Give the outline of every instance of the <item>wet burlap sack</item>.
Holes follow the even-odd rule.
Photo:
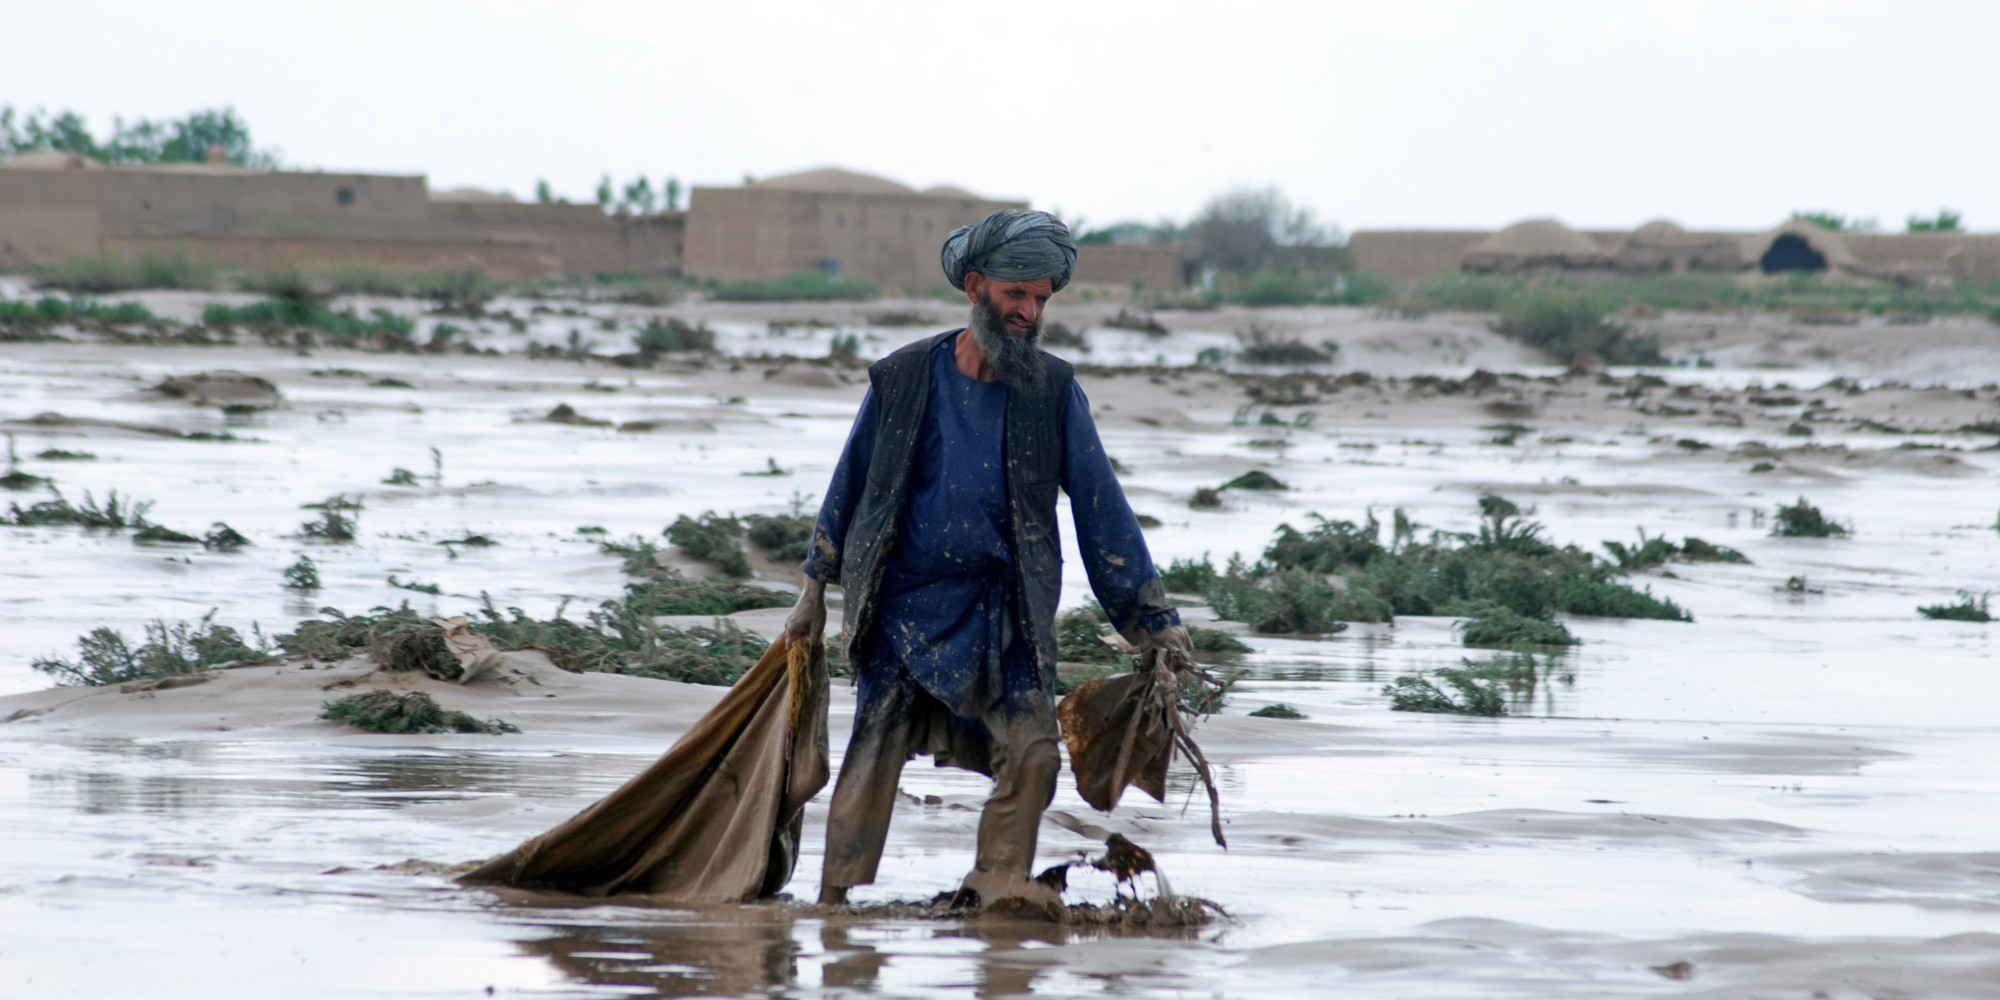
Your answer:
[[[1164,802],[1166,770],[1177,749],[1188,759],[1206,787],[1211,808],[1211,831],[1218,845],[1226,847],[1219,816],[1219,798],[1208,764],[1187,729],[1182,693],[1184,683],[1219,687],[1211,676],[1193,664],[1162,654],[1151,658],[1150,665],[1126,674],[1083,682],[1057,705],[1057,715],[1080,797],[1096,809],[1108,812],[1115,807],[1126,787],[1135,786]]]
[[[827,737],[828,683],[823,644],[791,644],[781,636],[748,673],[659,760],[617,790],[560,825],[463,875],[460,882],[601,896],[641,892],[669,902],[744,902],[773,895],[789,880],[797,860],[804,806],[826,783],[829,769]]]

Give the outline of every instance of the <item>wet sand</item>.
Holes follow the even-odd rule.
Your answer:
[[[710,909],[529,905],[455,887],[431,865],[487,857],[571,814],[654,758],[719,691],[521,663],[524,679],[465,687],[398,676],[451,707],[520,724],[518,736],[371,736],[313,719],[331,684],[367,681],[365,665],[244,667],[168,691],[52,690],[27,664],[105,623],[134,635],[154,616],[283,629],[322,606],[463,612],[486,594],[539,615],[615,597],[625,577],[579,525],[652,537],[682,512],[777,513],[822,491],[862,388],[855,369],[770,359],[632,370],[595,362],[232,347],[0,344],[0,428],[71,497],[113,489],[155,501],[153,520],[195,534],[223,519],[257,544],[230,554],[69,528],[1,529],[0,808],[12,847],[0,863],[0,987],[12,995],[740,995],[971,995],[2000,996],[2000,821],[1992,627],[1919,619],[1914,606],[2000,586],[1993,434],[1961,429],[2000,418],[1993,326],[1793,328],[1766,317],[1662,317],[1668,354],[1719,366],[1567,376],[1462,316],[1403,320],[1355,310],[1273,310],[1264,319],[1342,345],[1334,364],[1308,374],[1176,369],[1250,319],[1241,313],[1161,314],[1171,337],[1091,329],[1082,382],[1135,509],[1163,522],[1147,532],[1156,560],[1260,551],[1278,522],[1404,509],[1423,526],[1465,531],[1484,490],[1529,504],[1559,543],[1691,535],[1744,550],[1752,565],[1673,565],[1636,580],[1692,610],[1694,623],[1569,618],[1582,640],[1554,680],[1495,720],[1391,713],[1378,688],[1397,675],[1459,662],[1450,619],[1407,617],[1318,640],[1246,635],[1248,680],[1198,735],[1220,772],[1231,851],[1214,848],[1186,773],[1174,773],[1169,804],[1134,799],[1106,818],[1063,783],[1054,807],[1152,848],[1177,889],[1221,902],[1233,920],[1182,938],[1123,938],[999,920],[961,924],[828,914],[798,904]],[[919,765],[908,769],[883,879],[860,902],[926,899],[964,873],[985,779]],[[889,305],[667,308],[709,322],[733,356],[825,355],[834,328],[769,328],[769,320],[850,322]],[[148,390],[168,376],[229,369],[271,381],[277,408],[233,415]],[[339,491],[365,498],[359,543],[337,547],[293,537],[309,503]],[[1801,494],[1856,529],[1845,541],[1768,538],[1770,509]],[[496,322],[480,343],[560,342],[569,324],[619,350],[594,317],[543,317],[524,334]],[[1221,511],[1189,510],[1189,495],[1255,468],[1282,479],[1285,493],[1226,492]],[[325,588],[305,597],[279,588],[280,571],[303,553],[320,563]],[[792,892],[809,899],[817,882],[821,796]],[[1049,823],[1040,852],[1052,864],[1096,845]],[[871,357],[927,330],[854,326]],[[442,481],[382,486],[394,467],[430,474],[431,446],[443,453]],[[1110,877],[1078,874],[1071,898],[1108,901]],[[1087,327],[1109,309],[1065,303],[1054,318]],[[835,752],[845,741],[851,692],[835,690]],[[1247,717],[1279,700],[1305,712],[1305,722]],[[147,296],[163,315],[219,297]],[[93,462],[36,461],[46,447],[95,452]],[[436,597],[389,587],[389,575],[440,584]],[[229,431],[234,443],[169,438],[157,431]],[[542,420],[560,402],[604,426]],[[492,549],[437,545],[470,531],[493,537]],[[588,310],[630,324],[647,310],[596,304]],[[787,568],[758,564],[767,585],[789,586]],[[765,635],[782,612],[738,616]],[[1071,572],[1064,604],[1088,595]]]

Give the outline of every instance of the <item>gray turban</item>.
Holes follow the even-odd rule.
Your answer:
[[[1065,224],[1048,213],[1039,211],[999,210],[979,222],[956,229],[947,237],[941,252],[941,266],[952,285],[963,291],[967,273],[977,272],[998,281],[1052,280],[1052,291],[1059,291],[1070,282],[1078,251]]]

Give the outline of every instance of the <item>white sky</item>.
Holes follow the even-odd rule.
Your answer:
[[[1529,216],[1554,216],[1576,226],[1628,227],[1658,216],[1701,227],[1763,228],[1804,207],[1873,217],[1898,230],[1905,215],[1954,206],[1973,229],[2000,229],[2000,132],[1992,116],[2000,84],[2000,2],[1766,0],[1205,3],[1111,0],[994,3],[660,2],[106,2],[0,0],[0,103],[81,111],[101,133],[114,115],[160,117],[231,103],[292,166],[428,174],[434,188],[471,184],[529,196],[543,176],[573,200],[588,200],[600,173],[713,185],[833,163],[922,186],[947,182],[1101,222],[1191,216],[1209,195],[1235,184],[1274,185],[1346,228],[1495,226]]]

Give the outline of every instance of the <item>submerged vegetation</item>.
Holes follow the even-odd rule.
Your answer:
[[[316,564],[307,556],[302,555],[298,560],[284,570],[284,586],[288,589],[304,591],[320,589],[321,581]]]
[[[1793,505],[1778,505],[1771,532],[1772,537],[1810,537],[1814,538],[1847,537],[1853,531],[1850,526],[1826,518],[1819,509],[1800,497]]]
[[[1956,603],[1919,606],[1917,610],[1925,618],[1935,620],[1951,620],[1983,623],[1993,621],[1989,611],[1989,594],[1985,592],[1976,593],[1968,590],[1958,590]]]
[[[1559,547],[1541,538],[1543,527],[1510,501],[1491,495],[1480,497],[1481,523],[1476,533],[1431,532],[1428,542],[1415,540],[1415,528],[1400,516],[1390,545],[1382,544],[1380,524],[1371,513],[1363,524],[1314,516],[1308,531],[1281,524],[1258,562],[1250,566],[1235,558],[1221,574],[1207,561],[1169,563],[1169,590],[1197,585],[1219,617],[1247,622],[1259,632],[1325,633],[1343,628],[1346,621],[1387,622],[1395,615],[1451,615],[1471,618],[1462,631],[1467,645],[1571,644],[1576,641],[1554,617],[1558,613],[1691,621],[1686,609],[1619,580],[1624,570],[1574,546]]]
[[[153,505],[151,501],[136,502],[128,498],[121,498],[115,489],[109,492],[101,505],[88,490],[81,505],[74,505],[52,486],[53,499],[35,503],[24,509],[17,504],[11,504],[6,523],[20,527],[71,525],[92,529],[121,530],[129,528],[139,529],[148,526],[146,515]]]
[[[427,693],[377,690],[353,695],[325,703],[320,718],[349,724],[371,733],[401,734],[466,733],[499,734],[521,732],[513,724],[500,720],[481,721],[462,711],[441,709]]]
[[[1431,675],[1454,690],[1455,697],[1421,674],[1401,676],[1382,688],[1382,693],[1390,698],[1392,711],[1469,715],[1493,717],[1507,714],[1505,696],[1498,683],[1489,679],[1481,679],[1469,663],[1465,668],[1442,667],[1434,670]]]
[[[1642,527],[1638,532],[1639,541],[1633,545],[1607,540],[1601,544],[1610,553],[1620,569],[1630,572],[1655,567],[1670,561],[1750,564],[1749,558],[1733,548],[1713,544],[1696,537],[1685,537],[1679,546],[1663,536],[1647,536]]]

